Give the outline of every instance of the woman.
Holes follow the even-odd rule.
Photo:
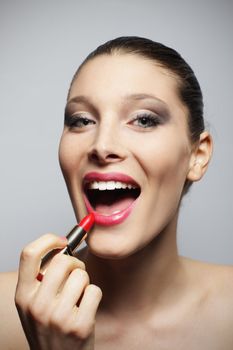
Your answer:
[[[180,202],[192,183],[201,179],[207,169],[212,151],[212,138],[204,128],[202,93],[193,71],[176,51],[147,39],[135,37],[122,37],[105,43],[88,56],[76,73],[72,81],[67,100],[64,131],[61,138],[59,154],[61,167],[78,221],[90,211],[95,211],[95,224],[87,239],[87,246],[74,257],[58,254],[52,259],[42,281],[37,280],[41,258],[52,249],[66,247],[67,240],[50,233],[27,245],[21,255],[18,281],[16,273],[3,275],[1,284],[4,291],[2,313],[4,319],[10,320],[2,332],[1,348],[26,349],[29,345],[31,349],[181,349],[229,350],[233,348],[233,303],[232,299],[233,281],[232,267],[198,262],[178,255],[176,240],[177,222]],[[17,282],[15,300],[20,320],[13,306],[13,292]]]

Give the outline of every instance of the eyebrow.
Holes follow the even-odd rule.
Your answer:
[[[90,102],[89,98],[83,95],[78,95],[80,96],[76,96],[71,99],[67,101],[67,107],[69,104],[76,103],[84,103],[92,107],[93,107],[92,103]]]
[[[154,100],[159,103],[163,105],[164,107],[168,108],[167,104],[164,101],[157,97],[151,94],[143,93],[136,93],[134,94],[129,94],[125,96],[124,97],[125,100],[137,100],[135,101],[139,100],[150,99]]]
[[[94,105],[90,100],[89,98],[83,95],[78,95],[80,96],[76,96],[67,101],[65,108],[65,115],[66,115],[71,107],[71,105],[77,103],[84,104],[90,108],[91,110],[96,112],[97,111]]]
[[[123,100],[130,101],[128,100],[133,100],[137,101],[146,99],[150,99],[154,100],[162,105],[168,109],[168,107],[166,103],[164,101],[153,95],[144,93],[137,93],[133,94],[128,94],[123,97]],[[83,95],[78,95],[80,96],[76,96],[71,99],[67,101],[67,105],[71,104],[72,103],[84,103],[92,107],[93,107],[93,105],[89,98]]]

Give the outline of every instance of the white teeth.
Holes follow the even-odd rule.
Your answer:
[[[115,183],[115,188],[118,189],[122,188],[121,185],[122,187],[122,183],[117,181]]]
[[[114,190],[115,188],[115,182],[114,181],[110,181],[105,184],[107,184],[106,189],[109,190]]]
[[[127,189],[125,188],[133,189],[137,187],[131,184],[127,184],[122,182],[116,181],[93,181],[88,184],[88,188],[90,189],[107,190],[123,189]]]
[[[106,182],[99,182],[98,186],[99,184],[99,190],[106,190],[107,189],[107,185]]]
[[[99,187],[97,182],[95,180],[92,184],[92,187],[90,188],[94,189],[98,189]]]

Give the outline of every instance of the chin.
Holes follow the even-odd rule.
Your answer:
[[[123,259],[135,253],[135,249],[130,242],[127,242],[126,237],[107,237],[105,236],[110,234],[109,233],[103,234],[105,233],[99,233],[101,234],[96,233],[98,234],[90,235],[87,240],[87,245],[90,252],[94,255],[104,259],[109,259],[118,260]]]

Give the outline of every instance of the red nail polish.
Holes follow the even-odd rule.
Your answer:
[[[40,283],[43,279],[43,274],[39,272],[36,278]]]

